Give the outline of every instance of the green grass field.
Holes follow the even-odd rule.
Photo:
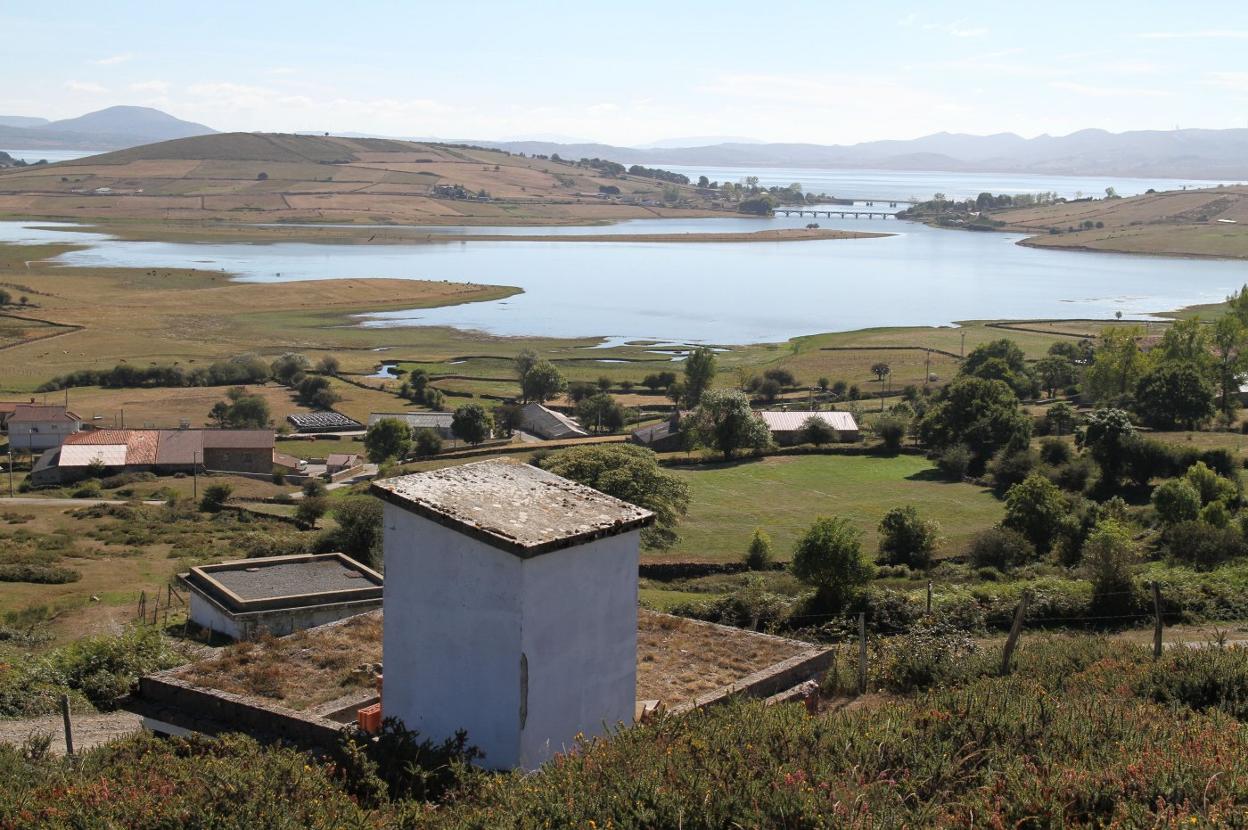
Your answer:
[[[864,551],[874,555],[878,544],[876,526],[889,507],[911,504],[925,517],[938,519],[947,538],[941,554],[959,553],[973,534],[1001,520],[1003,505],[987,490],[968,484],[943,482],[928,461],[919,457],[825,456],[775,457],[726,465],[713,465],[676,471],[692,488],[692,502],[688,515],[680,527],[681,541],[670,551],[646,554],[647,560],[731,561],[744,555],[754,528],[761,527],[771,536],[777,558],[788,559],[799,535],[819,516],[842,516],[851,519],[863,532]]]

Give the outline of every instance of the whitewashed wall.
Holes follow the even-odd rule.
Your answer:
[[[555,752],[572,745],[576,733],[601,734],[605,725],[632,722],[635,700],[638,530],[525,560],[391,504],[385,504],[385,596],[383,713],[438,741],[466,728],[470,742],[486,752],[485,765],[492,768],[536,767]],[[522,659],[527,663],[527,689],[523,688]]]

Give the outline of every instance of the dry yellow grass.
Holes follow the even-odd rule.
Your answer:
[[[637,694],[639,700],[659,700],[669,707],[738,681],[750,674],[794,656],[807,648],[805,644],[787,640],[704,624],[698,622],[642,610],[639,615]]]
[[[1036,234],[1024,243],[1040,247],[1054,247],[1135,253],[1195,256],[1248,257],[1248,187],[1231,187],[1146,194],[1122,199],[1102,199],[1023,209],[1009,209],[993,213],[991,218],[1008,223],[1004,230]],[[1082,229],[1084,222],[1099,223],[1101,227]],[[1050,228],[1063,233],[1050,234]]]
[[[382,658],[382,617],[378,611],[351,617],[340,624],[302,631],[283,638],[267,638],[254,642],[239,642],[224,648],[216,657],[191,663],[176,671],[174,676],[197,685],[233,693],[270,698],[291,709],[303,710],[375,684],[375,666]]]
[[[665,183],[636,177],[607,178],[591,168],[482,149],[477,150],[399,141],[287,135],[221,134],[160,143],[69,162],[0,172],[0,212],[31,216],[106,217],[115,220],[206,220],[236,223],[283,221],[446,224],[598,221],[655,215],[655,209],[642,203],[662,200]],[[692,187],[683,187],[680,199],[687,215],[708,210],[712,203]],[[440,185],[463,187],[473,198],[454,199],[434,189]],[[614,199],[598,198],[598,187],[606,183],[621,189]]]
[[[372,685],[372,667],[381,661],[382,612],[371,612],[338,624],[312,629],[286,637],[228,646],[216,657],[188,664],[174,673],[182,680],[222,691],[266,697],[298,710],[310,708]],[[643,610],[639,612],[637,700],[657,699],[670,706],[724,686],[806,650],[806,644],[708,625]]]

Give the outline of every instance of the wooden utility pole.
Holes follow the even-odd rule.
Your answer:
[[[867,651],[865,617],[865,613],[859,613],[858,618],[859,647],[858,664],[858,690],[859,694],[865,694],[867,686]]]
[[[1163,628],[1160,591],[1158,582],[1154,581],[1151,583],[1152,589],[1155,619],[1153,656],[1156,660],[1161,657],[1163,649]]]
[[[932,609],[932,584],[931,580],[927,580],[926,601],[926,613],[930,616]]]
[[[1021,598],[1003,650],[1001,669],[1000,675],[1005,676],[1011,672],[1013,656],[1021,631],[1030,594],[1024,592]]]
[[[75,754],[73,739],[69,697],[66,693],[61,695],[61,708],[63,720],[65,745],[67,755],[71,756]]]
[[[8,474],[10,497],[15,497],[14,482],[14,458],[12,442],[10,441],[8,448]]]

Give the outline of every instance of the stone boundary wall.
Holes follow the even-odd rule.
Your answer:
[[[139,684],[140,714],[187,729],[212,734],[233,731],[287,741],[306,748],[332,748],[338,743],[343,724],[326,718],[299,712],[254,697],[201,687],[173,677],[169,671],[141,678]]]
[[[260,740],[285,741],[307,749],[331,749],[337,746],[344,728],[351,724],[350,710],[375,700],[375,692],[361,693],[359,700],[340,698],[305,712],[296,711],[257,697],[202,687],[174,677],[179,668],[140,678],[137,696],[128,708],[146,717],[188,730],[214,735],[229,732],[244,732]],[[833,663],[835,650],[791,639],[708,622],[679,617],[683,624],[706,627],[729,636],[760,638],[803,648],[800,653],[744,677],[726,686],[699,695],[668,710],[672,715],[682,715],[694,710],[724,703],[737,696],[760,699],[770,698],[812,679],[818,679]],[[673,616],[649,611],[656,616]],[[345,619],[327,625],[341,625]]]
[[[667,710],[672,714],[684,714],[694,710],[724,703],[737,696],[752,698],[768,698],[808,680],[818,677],[832,665],[835,658],[835,649],[816,646],[805,642],[708,622],[678,617],[685,623],[709,628],[736,637],[744,635],[801,647],[802,651],[790,658],[757,671],[726,686],[696,696],[691,700],[676,705]]]

